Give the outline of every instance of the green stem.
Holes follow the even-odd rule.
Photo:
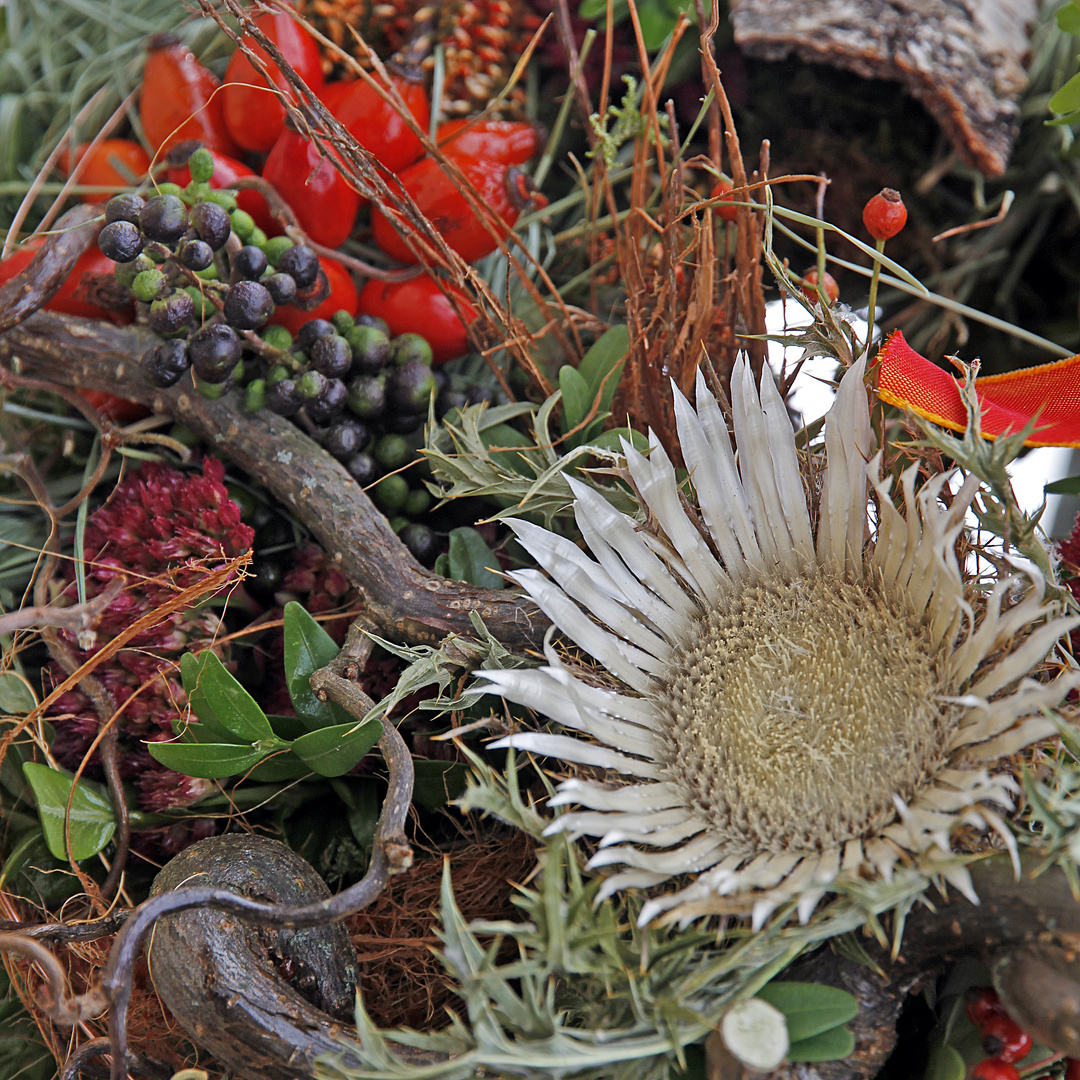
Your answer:
[[[880,263],[875,261],[872,273],[870,286],[867,323],[866,350],[868,351],[873,337],[878,285],[881,267]],[[876,241],[876,249],[879,254],[883,253],[885,242],[882,238]],[[819,248],[819,260],[823,252],[823,248]],[[819,271],[819,284],[821,279]]]

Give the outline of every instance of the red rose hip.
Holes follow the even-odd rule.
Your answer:
[[[879,242],[889,240],[904,228],[907,218],[907,210],[899,192],[890,188],[885,188],[866,203],[863,212],[863,222],[871,236]]]

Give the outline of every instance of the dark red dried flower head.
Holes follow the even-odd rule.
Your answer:
[[[241,521],[241,512],[224,485],[224,466],[213,458],[205,458],[201,476],[152,462],[124,477],[105,504],[89,516],[85,532],[86,598],[98,596],[116,576],[122,576],[128,584],[103,613],[92,644],[63,633],[78,663],[84,663],[138,620],[159,610],[162,604],[205,577],[207,571],[250,549],[254,531]],[[185,777],[165,769],[151,758],[144,743],[172,737],[172,720],[183,716],[187,704],[177,669],[182,653],[212,646],[220,630],[220,619],[206,608],[179,611],[158,619],[93,669],[119,714],[121,776],[135,786],[141,808],[154,811],[193,804],[213,786],[209,782]],[[56,701],[49,713],[56,730],[52,751],[60,765],[76,770],[99,732],[100,720],[86,696],[73,690]],[[77,603],[73,564],[69,564],[64,582],[58,583],[65,602]],[[101,775],[96,754],[87,764],[89,775]],[[63,673],[53,670],[53,679],[59,683]]]

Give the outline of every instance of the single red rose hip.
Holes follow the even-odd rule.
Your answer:
[[[966,1012],[968,1018],[975,1027],[983,1028],[992,1017],[1004,1015],[1004,1011],[997,993],[992,987],[977,988],[973,987],[966,992]]]
[[[714,212],[719,219],[733,223],[738,217],[738,207],[733,204],[735,199],[732,182],[722,178],[714,186],[710,193],[710,199],[719,199],[724,201],[714,207]]]
[[[996,1058],[989,1058],[979,1063],[975,1068],[972,1074],[972,1080],[1020,1080],[1020,1074],[1015,1065]]]
[[[982,1046],[985,1052],[1006,1062],[1011,1063],[1021,1061],[1032,1049],[1033,1039],[1014,1021],[1008,1015],[1002,1014],[990,1017],[982,1027]]]
[[[863,221],[870,235],[877,241],[889,240],[904,228],[907,218],[907,210],[899,192],[890,188],[885,188],[866,203],[863,212]]]
[[[818,288],[818,272],[816,267],[807,270],[802,274],[803,282],[801,290],[810,300],[815,302],[819,299]],[[839,299],[839,287],[834,277],[826,270],[822,289],[830,305]]]

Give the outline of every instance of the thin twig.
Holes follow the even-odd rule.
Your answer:
[[[27,607],[0,616],[0,637],[18,630],[50,626],[67,630],[77,633],[95,627],[104,611],[125,586],[125,579],[117,577],[111,581],[104,592],[86,603],[64,608],[50,604],[43,607]]]

